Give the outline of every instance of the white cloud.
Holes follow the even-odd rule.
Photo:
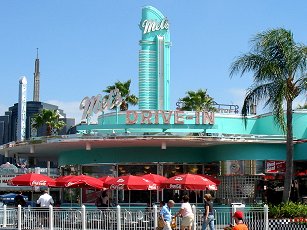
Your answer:
[[[244,98],[246,94],[246,89],[236,88],[230,88],[228,91],[229,96],[228,99],[230,100],[229,103],[239,105],[241,109],[243,102]]]
[[[239,105],[239,109],[240,113],[241,111],[245,96],[246,96],[246,89],[238,88],[230,88],[228,91],[229,95],[229,99],[230,99],[232,104],[234,104]],[[266,113],[270,111],[270,109],[269,107],[265,107],[264,109],[264,104],[263,102],[259,102],[257,106],[257,114],[261,114]]]
[[[246,89],[234,88],[232,88],[228,90],[229,96],[230,97],[228,97],[231,103],[234,104],[239,105],[240,109],[242,108],[243,103],[246,93]],[[297,105],[305,105],[303,104],[307,103],[307,96],[305,95],[303,95],[298,97],[293,101],[293,105],[292,108],[295,109],[299,106]],[[259,103],[257,106],[257,114],[261,114],[266,113],[271,111],[270,107],[268,106],[264,108],[264,104],[263,102],[259,102]],[[284,107],[285,109],[285,105],[284,103]]]
[[[295,109],[300,105],[301,106],[305,105],[307,103],[307,99],[306,95],[302,95],[304,96],[297,97],[293,102],[293,104],[292,108]]]

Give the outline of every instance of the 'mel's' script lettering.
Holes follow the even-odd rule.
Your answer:
[[[142,28],[144,28],[143,33],[144,34],[165,29],[167,30],[169,28],[169,24],[167,19],[165,18],[160,22],[159,22],[155,20],[144,20],[142,24]]]

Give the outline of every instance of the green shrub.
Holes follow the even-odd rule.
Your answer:
[[[281,219],[284,218],[293,218],[300,217],[307,218],[307,205],[301,203],[297,203],[289,202],[287,203],[283,203],[276,205],[269,205],[269,218]]]

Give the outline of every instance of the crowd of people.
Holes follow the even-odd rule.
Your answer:
[[[162,202],[160,202],[160,206],[158,228],[157,230],[171,230],[176,228],[176,218],[182,218],[180,228],[180,230],[191,230],[194,222],[194,215],[191,204],[189,202],[189,196],[183,194],[181,201],[181,205],[179,211],[173,215],[172,213],[172,209],[175,203],[174,200],[170,200],[165,204]],[[202,230],[210,229],[211,230],[215,230],[214,219],[214,212],[212,198],[211,194],[204,194],[204,204]],[[248,230],[247,225],[243,222],[244,214],[240,211],[236,211],[233,216],[235,225],[230,225],[224,228],[224,230]],[[47,208],[51,205],[54,205],[54,201],[52,197],[48,194],[48,190],[44,190],[43,194],[42,194],[37,201],[37,205],[43,208]],[[95,204],[98,208],[104,208],[109,207],[109,199],[108,195],[106,191],[101,191],[101,192],[96,199]],[[23,207],[27,205],[21,192],[14,198],[15,206],[21,205]]]
[[[174,215],[172,215],[172,209],[175,203],[173,200],[169,200],[166,204],[162,206],[159,215],[158,230],[171,230],[176,228],[175,223],[176,225],[175,218],[178,217],[182,217],[181,223],[180,230],[191,230],[194,222],[194,216],[191,205],[189,202],[189,198],[186,194],[182,198],[182,202],[179,211]],[[215,230],[214,219],[214,212],[212,198],[211,194],[204,194],[204,209],[203,213],[204,213],[203,217],[202,230],[210,229],[211,230]],[[225,230],[248,230],[247,225],[243,222],[244,214],[240,211],[236,211],[233,216],[235,225],[230,225],[225,228]]]

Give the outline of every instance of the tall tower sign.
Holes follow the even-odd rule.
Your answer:
[[[139,110],[170,110],[170,94],[169,90],[170,86],[170,42],[169,23],[167,18],[162,15],[162,13],[153,7],[149,6],[145,6],[142,10],[142,18],[140,24],[140,28],[142,32],[142,39],[140,43],[141,48],[139,52]]]
[[[19,81],[19,93],[18,110],[18,114],[17,133],[17,141],[24,141],[26,136],[25,129],[26,131],[26,96],[27,84],[27,80],[25,76],[22,76],[20,80]]]

